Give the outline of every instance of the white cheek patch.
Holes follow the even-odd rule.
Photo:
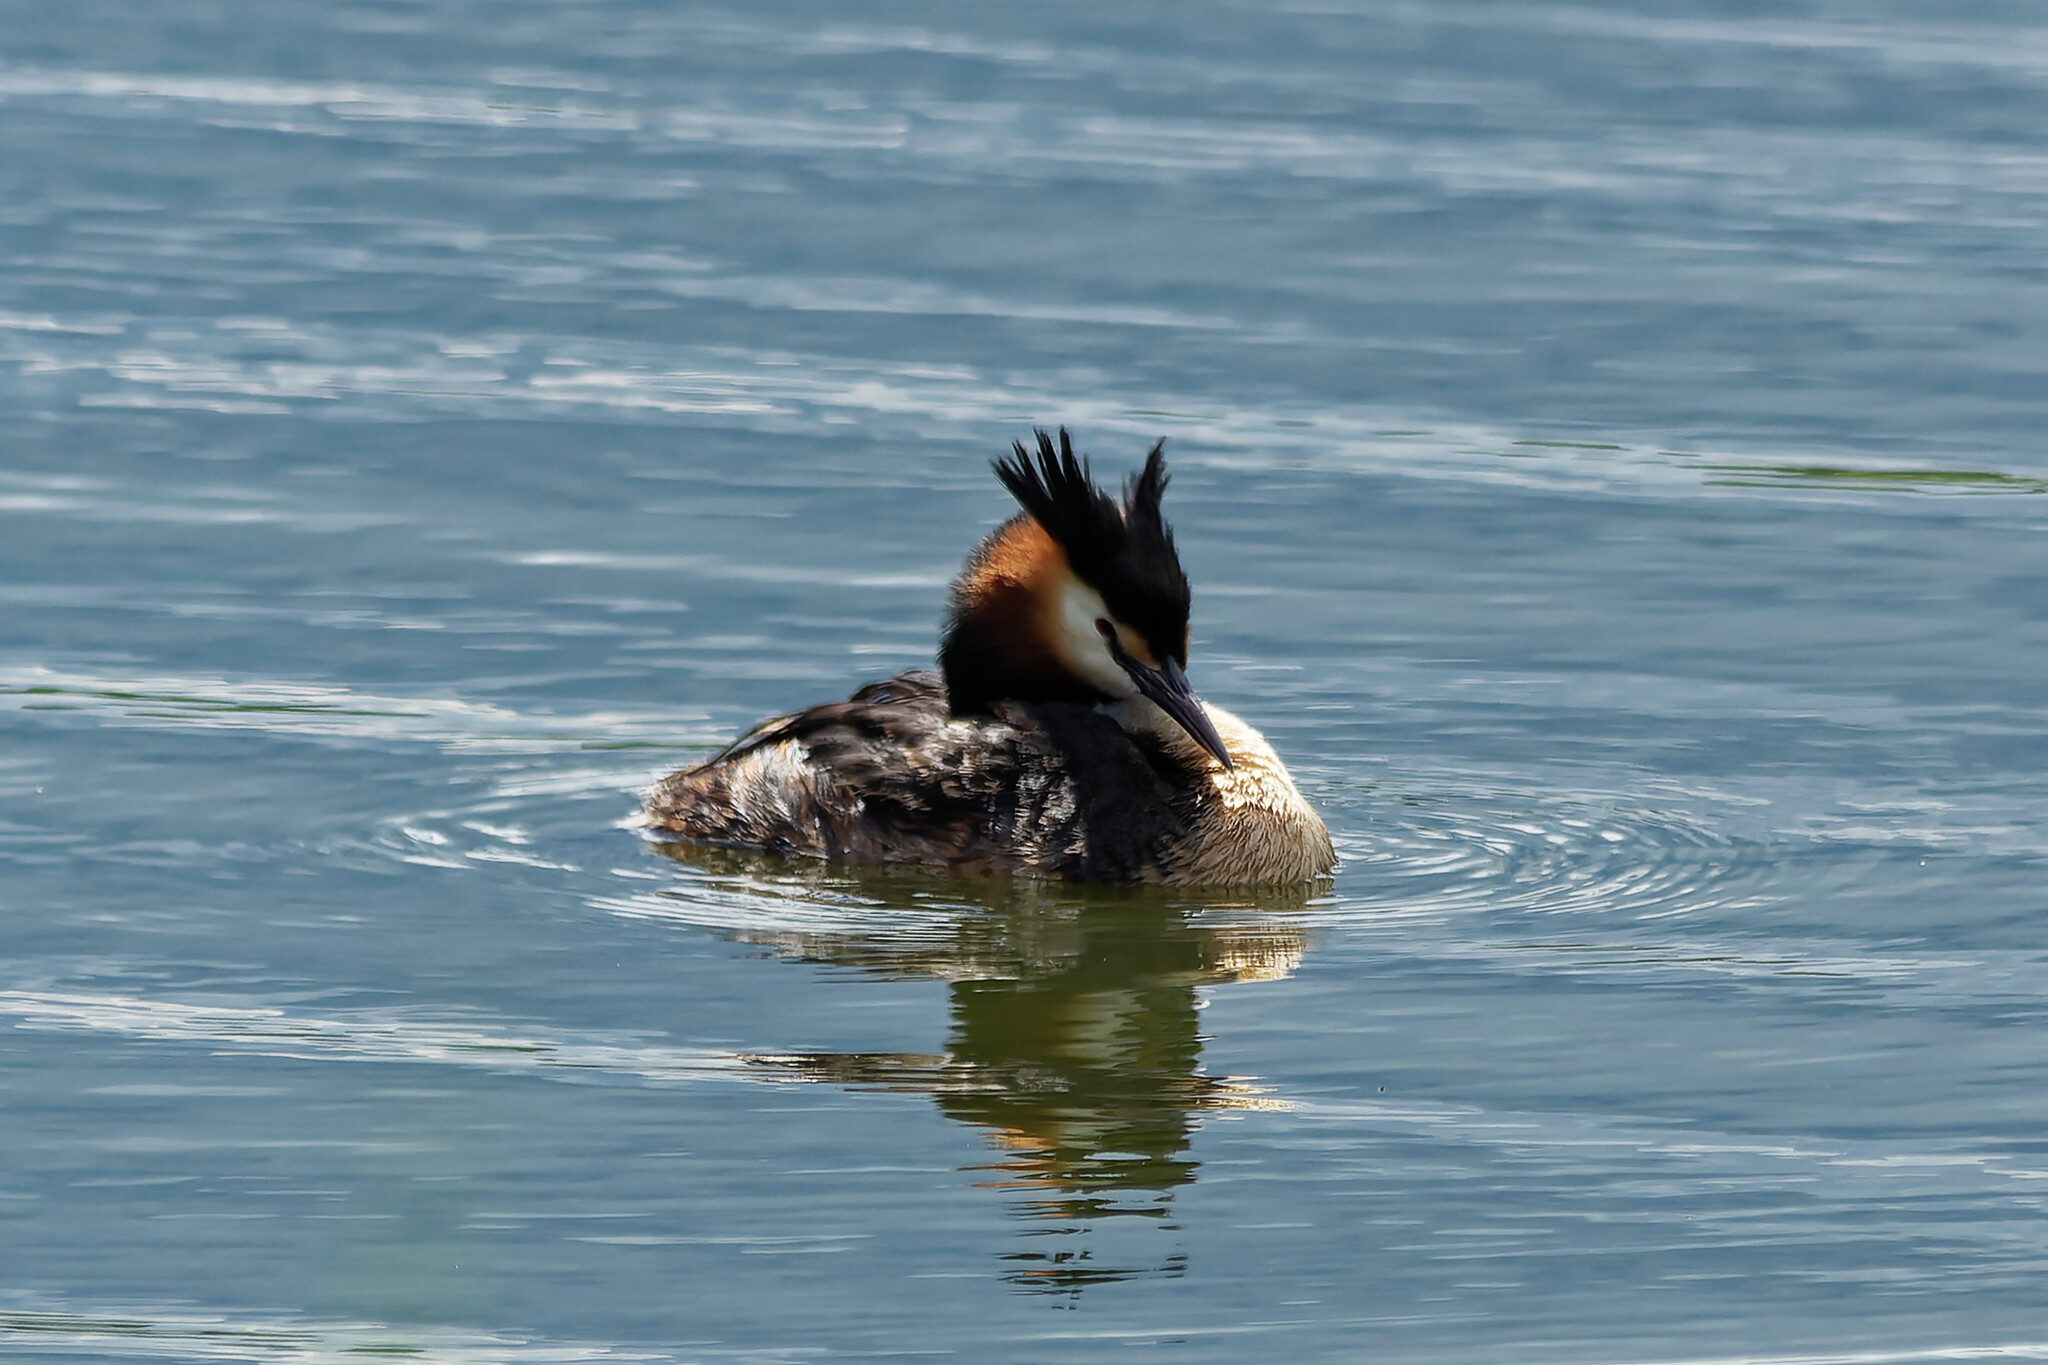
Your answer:
[[[1077,579],[1069,579],[1064,586],[1054,624],[1065,659],[1082,677],[1109,696],[1128,699],[1140,696],[1138,689],[1115,659],[1094,623],[1099,620],[1114,620],[1099,593]]]

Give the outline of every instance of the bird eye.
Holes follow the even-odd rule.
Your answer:
[[[1115,642],[1115,630],[1112,624],[1107,619],[1099,618],[1094,621],[1095,627],[1100,635],[1107,641]]]

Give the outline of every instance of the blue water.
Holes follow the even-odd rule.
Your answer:
[[[0,1355],[22,1359],[778,1362],[943,1356],[979,1361],[1822,1362],[2048,1358],[2048,311],[2048,16],[2021,3],[1483,4],[867,6],[84,0],[5,7],[0,71]],[[1111,474],[1168,439],[1171,514],[1195,589],[1194,684],[1265,730],[1331,824],[1345,866],[1317,898],[1221,898],[873,876],[729,856],[666,857],[629,826],[640,788],[760,718],[929,659],[946,580],[1007,504],[986,463],[1036,424],[1063,423]]]

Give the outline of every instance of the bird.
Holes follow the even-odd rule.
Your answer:
[[[970,875],[1192,887],[1278,887],[1311,883],[1333,872],[1337,859],[1328,830],[1261,733],[1224,709],[1201,702],[1186,677],[1192,592],[1160,504],[1169,479],[1161,440],[1117,499],[1101,487],[1064,427],[992,463],[1020,510],[980,540],[951,586],[936,670],[919,669],[861,687],[848,698],[765,720],[708,760],[665,776],[646,795],[642,820],[655,839],[760,850],[860,867],[918,865]]]

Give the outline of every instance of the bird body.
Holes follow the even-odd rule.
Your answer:
[[[859,864],[924,864],[971,873],[1179,885],[1286,885],[1311,881],[1336,865],[1329,834],[1264,738],[1234,715],[1199,701],[1184,677],[1190,593],[1158,504],[1167,478],[1157,446],[1120,506],[1095,486],[1061,430],[1058,451],[1042,431],[1035,463],[1021,444],[996,470],[1026,509],[982,540],[953,586],[939,672],[915,671],[864,687],[847,699],[767,720],[708,762],[664,778],[646,799],[650,827],[688,841],[765,849]]]

